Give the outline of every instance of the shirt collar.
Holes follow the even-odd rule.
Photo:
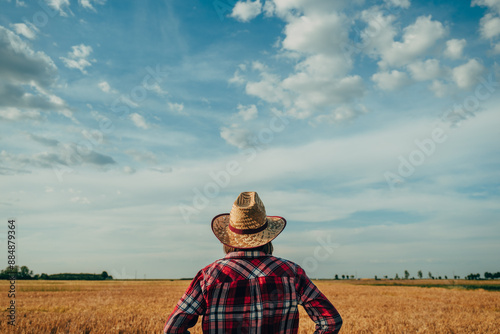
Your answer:
[[[231,252],[225,255],[224,259],[233,258],[252,258],[266,256],[268,255],[265,252],[261,251],[237,251],[235,252]]]

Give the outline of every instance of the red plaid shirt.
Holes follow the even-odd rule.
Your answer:
[[[199,271],[169,317],[164,328],[164,333],[189,333],[188,329],[195,325],[199,316],[203,316],[202,325],[203,333],[218,334],[225,333],[244,334],[285,334],[298,333],[299,321],[298,305],[302,305],[316,325],[316,334],[329,334],[338,333],[342,324],[341,317],[335,308],[311,281],[302,268],[293,262],[271,256],[259,251],[243,251],[230,253]]]

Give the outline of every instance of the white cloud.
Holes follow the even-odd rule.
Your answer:
[[[271,104],[277,104],[284,109],[286,114],[295,118],[305,118],[324,113],[330,115],[332,110],[338,108],[334,104],[345,103],[350,103],[355,99],[364,95],[365,89],[362,78],[358,75],[348,75],[353,63],[349,56],[345,55],[339,45],[346,44],[349,40],[347,31],[352,24],[352,19],[334,9],[341,7],[341,1],[331,1],[319,0],[309,1],[297,0],[289,1],[277,0],[267,7],[266,16],[272,12],[281,17],[287,22],[284,31],[285,37],[276,46],[282,45],[281,55],[289,60],[296,62],[295,70],[282,78],[271,71],[268,66],[260,62],[252,62],[252,69],[260,72],[260,80],[246,81],[246,93],[257,97]],[[237,71],[229,83],[243,84],[246,80]]]
[[[403,42],[394,42],[384,55],[384,60],[390,65],[403,65],[424,54],[441,38],[445,36],[446,30],[440,22],[431,20],[431,16],[420,16],[414,24],[409,26],[404,29],[403,38]]]
[[[462,65],[455,67],[452,71],[453,80],[459,88],[466,89],[471,87],[478,82],[479,78],[485,71],[485,67],[476,60],[472,59],[466,63]]]
[[[289,97],[287,92],[281,87],[281,83],[280,78],[276,75],[267,73],[263,72],[265,73],[261,73],[261,80],[257,82],[248,82],[246,86],[246,92],[247,94],[256,96],[268,102],[273,103],[279,103],[289,105]]]
[[[408,69],[413,79],[420,81],[431,80],[441,76],[444,73],[440,66],[439,60],[435,59],[429,59],[424,62],[420,61],[408,65]]]
[[[107,81],[103,80],[104,81],[100,81],[97,85],[100,90],[106,93],[111,93],[116,94],[119,92],[115,89],[113,89]],[[132,102],[134,101],[129,101]]]
[[[65,10],[66,7],[70,14],[72,14],[71,10],[69,8],[70,4],[69,0],[46,0],[47,4],[51,7],[57,11],[58,11],[61,16],[68,16],[68,14]]]
[[[34,120],[38,120],[42,119],[40,112],[36,111],[26,111],[22,112],[22,111],[16,108],[12,107],[8,107],[4,108],[0,108],[0,119],[10,121],[29,120],[27,119]]]
[[[498,37],[500,34],[500,17],[497,15],[500,15],[500,0],[472,0],[472,6],[485,6],[491,9],[493,11],[487,13],[481,18],[479,31],[480,31],[482,37],[486,39],[492,39]],[[492,53],[495,55],[500,53],[500,43],[495,43],[497,44],[493,44]],[[494,14],[496,11],[496,15]]]
[[[340,54],[339,44],[347,41],[347,33],[345,27],[349,25],[348,20],[345,16],[337,13],[320,13],[307,16],[302,16],[295,18],[288,23],[285,28],[285,38],[282,43],[283,47],[288,50],[297,51],[307,54],[323,53],[328,54]]]
[[[388,4],[398,7],[400,7],[405,8],[405,9],[410,7],[410,1],[408,0],[384,0],[385,3]]]
[[[330,124],[342,122],[355,118],[359,115],[367,113],[368,111],[366,107],[362,105],[356,106],[342,105],[335,109],[330,113],[320,115],[315,118],[313,124],[319,124],[330,123]]]
[[[88,60],[84,59],[69,59],[64,57],[60,57],[61,61],[62,60],[66,67],[70,68],[79,69],[82,73],[87,74],[86,70],[85,69],[86,67],[91,66],[91,64]]]
[[[82,73],[86,74],[87,73],[85,69],[86,67],[91,66],[91,62],[87,58],[93,50],[91,46],[87,46],[83,44],[79,44],[81,45],[72,46],[72,51],[67,53],[69,58],[64,57],[60,57],[66,67],[71,68],[79,69]]]
[[[137,113],[132,113],[131,115],[130,113],[130,118],[134,124],[134,125],[138,127],[138,128],[147,129],[149,128],[149,126],[146,122],[142,115],[141,115]]]
[[[500,54],[500,42],[498,43],[496,43],[493,48],[493,52],[495,55]]]
[[[95,10],[93,6],[91,5],[90,0],[78,0],[79,5],[87,9],[94,10]]]
[[[25,23],[18,23],[14,24],[11,24],[11,26],[17,34],[21,35],[27,38],[32,40],[36,38],[36,32],[38,32],[38,29],[34,26],[32,25],[31,24],[29,28]]]
[[[368,25],[360,34],[363,44],[363,49],[365,49],[367,53],[374,55],[378,55],[391,46],[397,33],[392,23],[397,19],[394,15],[390,15],[384,16],[384,13],[380,9],[373,8],[361,11],[361,19]]]
[[[301,72],[286,78],[283,82],[283,87],[294,92],[294,107],[305,112],[304,116],[308,116],[315,111],[320,111],[321,109],[337,103],[346,103],[364,95],[365,89],[362,78],[358,75],[348,76],[341,78],[328,78],[315,76],[308,73]]]
[[[2,74],[2,82],[7,82],[29,84],[32,80],[39,86],[46,87],[54,83],[57,75],[57,68],[51,59],[43,52],[36,52],[18,36],[11,31],[1,26],[0,27],[0,71]],[[19,68],[19,63],[24,64],[23,68]]]
[[[258,111],[256,105],[244,106],[240,104],[237,107],[238,111],[239,109],[238,115],[241,116],[244,121],[248,121],[256,118],[258,114]]]
[[[266,17],[270,17],[274,15],[275,11],[275,5],[273,1],[265,1],[264,5],[262,11],[263,9],[264,14]]]
[[[168,106],[170,110],[179,113],[183,113],[184,108],[184,104],[182,103],[174,103],[168,102]]]
[[[439,97],[443,97],[449,94],[452,90],[450,86],[442,81],[438,80],[434,80],[429,88],[430,88],[431,91],[434,92],[435,96]]]
[[[483,6],[488,7],[500,14],[500,0],[472,0],[471,6]]]
[[[75,196],[77,197],[72,197],[70,200],[70,202],[74,203],[85,204],[91,204],[90,200],[86,197],[85,197]]]
[[[59,141],[55,139],[48,138],[44,136],[39,136],[35,134],[28,134],[28,138],[44,146],[53,147],[57,147],[55,146],[59,145]]]
[[[346,75],[351,66],[351,62],[346,60],[344,57],[339,54],[333,55],[329,55],[318,53],[307,58],[296,65],[297,74],[302,74],[321,80],[325,79],[340,78]]]
[[[232,84],[241,85],[245,83],[245,81],[244,77],[241,76],[239,71],[238,70],[234,73],[233,77],[228,80],[228,82]]]
[[[139,151],[133,149],[127,150],[124,152],[131,156],[134,160],[138,162],[152,164],[156,164],[158,163],[158,159],[156,155],[152,152],[148,151]]]
[[[134,174],[136,171],[136,169],[130,166],[124,166],[123,168],[123,172],[127,174]]]
[[[252,172],[245,175],[249,185],[258,180],[263,183],[272,180],[279,182],[293,176],[300,170],[309,171],[319,179],[329,174],[329,181],[339,185],[343,183],[350,189],[356,185],[350,182],[356,180],[361,175],[370,179],[369,183],[375,184],[379,182],[384,170],[398,168],[398,156],[404,154],[406,158],[416,147],[415,139],[429,138],[431,131],[436,128],[435,119],[431,118],[394,123],[367,133],[364,132],[352,137],[321,140],[300,145],[274,147],[259,153],[257,160],[247,167]],[[431,159],[425,161],[425,164],[419,167],[419,177],[423,176],[431,178],[437,177],[432,173],[437,172],[443,175],[450,175],[450,170],[444,170],[437,160],[448,160],[451,168],[456,170],[456,158],[463,158],[463,145],[471,139],[478,148],[482,146],[478,142],[486,143],[489,150],[496,150],[490,139],[481,128],[487,126],[486,132],[491,134],[495,133],[499,118],[498,113],[495,113],[495,104],[493,100],[487,114],[470,121],[471,127],[465,130],[448,133],[448,129],[442,124],[444,131],[450,136],[450,140],[444,145],[439,145],[439,154],[434,154]],[[269,159],[276,159],[284,165],[271,167],[261,164]],[[429,184],[413,179],[420,186],[427,188]],[[332,178],[331,170],[335,170],[338,180]],[[368,168],[364,162],[373,160],[375,165],[370,164]],[[365,188],[366,183],[357,183],[358,187]],[[283,166],[288,166],[290,174],[283,170]],[[469,168],[475,169],[474,163],[470,162]],[[351,181],[342,179],[347,176]],[[384,146],[384,150],[379,149]]]
[[[98,83],[98,87],[104,92],[109,93],[111,90],[111,88],[108,82],[104,81]]]
[[[266,65],[259,61],[253,61],[252,64],[252,69],[255,70],[262,72],[267,71],[268,69]]]
[[[112,157],[97,152],[90,147],[85,145],[71,143],[67,144],[59,143],[57,146],[57,150],[48,151],[44,151],[29,155],[21,154],[13,154],[2,151],[1,158],[2,156],[1,162],[5,165],[9,165],[15,168],[28,166],[40,168],[48,168],[56,170],[57,166],[62,166],[63,169],[72,170],[71,166],[78,166],[84,164],[89,164],[101,167],[117,164],[116,162]]]
[[[377,85],[380,89],[389,91],[398,89],[410,83],[407,73],[396,70],[392,70],[391,72],[383,72],[375,73],[372,77],[372,79]]]
[[[237,2],[230,16],[238,20],[243,22],[247,22],[251,20],[261,13],[262,9],[262,5],[260,0],[253,1],[248,0],[244,2],[242,1]]]
[[[11,119],[19,119],[16,109],[25,116],[29,114],[29,118],[36,118],[36,113],[23,113],[27,110],[39,112],[40,111],[55,111],[74,120],[71,110],[62,99],[52,94],[50,90],[56,82],[57,76],[57,68],[50,57],[43,52],[38,51],[36,52],[17,35],[8,29],[0,26],[0,71],[2,78],[0,82],[0,108],[14,108],[12,109],[4,109],[4,117],[8,117]]]
[[[266,15],[270,15],[273,13],[286,20],[290,20],[302,15],[306,15],[326,13],[339,11],[350,3],[355,3],[359,4],[363,1],[357,0],[350,1],[340,0],[333,1],[331,0],[272,0],[273,4],[265,5]],[[266,1],[266,3],[270,1]]]
[[[79,44],[81,45],[73,46],[72,47],[72,51],[69,53],[67,54],[72,58],[87,58],[90,54],[93,51],[91,46],[87,46],[83,44]]]
[[[404,28],[403,31],[402,42],[392,40],[397,33],[391,23],[396,19],[392,15],[384,17],[381,13],[372,13],[364,11],[361,17],[370,25],[362,34],[365,45],[369,47],[369,52],[380,56],[381,60],[378,65],[384,69],[390,66],[402,66],[407,64],[429,51],[436,43],[440,39],[444,37],[447,33],[441,22],[432,20],[430,16],[419,16],[414,23]]]
[[[96,4],[101,5],[105,4],[106,0],[78,0],[79,5],[83,7],[84,8],[94,11],[96,11],[92,3]]]
[[[287,16],[287,24],[284,29],[285,37],[281,44],[284,52],[292,52],[297,60],[296,70],[283,79],[276,75],[269,72],[268,67],[256,61],[252,65],[253,69],[260,71],[261,80],[256,82],[247,82],[246,87],[247,94],[256,96],[270,103],[279,104],[286,109],[286,114],[296,118],[304,118],[323,113],[330,114],[334,104],[341,103],[348,103],[364,94],[365,89],[362,78],[357,75],[347,75],[352,66],[352,60],[345,56],[339,45],[349,42],[346,30],[352,23],[345,15],[335,12],[317,9],[329,8],[331,2],[320,1],[306,2],[299,0],[288,8],[301,7],[307,14],[299,16]],[[276,6],[282,9],[286,7],[283,2],[276,2]],[[236,77],[233,81],[240,81],[240,77]]]
[[[149,89],[157,94],[157,95],[162,96],[168,95],[168,92],[162,89],[158,82],[157,81],[154,85],[149,88]]]
[[[222,127],[220,131],[220,135],[222,139],[224,139],[227,143],[240,149],[244,149],[250,145],[250,139],[251,133],[249,130],[242,128],[235,124],[234,124],[229,127]]]
[[[482,37],[488,39],[493,38],[499,35],[500,35],[500,17],[496,16],[491,13],[487,13],[480,21],[480,32]]]
[[[466,40],[464,39],[451,39],[446,42],[446,48],[443,55],[451,59],[458,59],[462,57],[463,50],[466,45]]]
[[[172,172],[172,168],[167,166],[168,167],[153,167],[149,168],[149,170],[160,173],[164,174],[166,173],[170,173]]]

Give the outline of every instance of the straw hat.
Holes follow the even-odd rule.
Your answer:
[[[279,235],[286,225],[286,221],[283,217],[275,216],[266,216],[265,208],[263,203],[256,192],[242,192],[235,201],[232,207],[231,212],[218,215],[212,219],[212,230],[216,237],[225,245],[236,248],[245,249],[258,247],[266,244],[271,241]]]

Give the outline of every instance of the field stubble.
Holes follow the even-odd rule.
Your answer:
[[[17,307],[15,328],[7,324],[7,313],[5,309],[10,301],[7,297],[8,281],[0,281],[0,289],[6,293],[0,293],[0,302],[4,311],[0,321],[0,333],[160,333],[167,318],[188,285],[189,281],[159,280],[161,281],[110,281],[100,282],[78,281],[18,281],[16,300]],[[329,298],[342,315],[344,323],[341,333],[500,333],[500,292],[485,291],[481,289],[475,290],[415,287],[411,286],[374,286],[361,282],[314,281],[320,290]],[[314,333],[314,324],[300,307],[301,312],[299,333]],[[201,333],[201,318],[190,333]]]

